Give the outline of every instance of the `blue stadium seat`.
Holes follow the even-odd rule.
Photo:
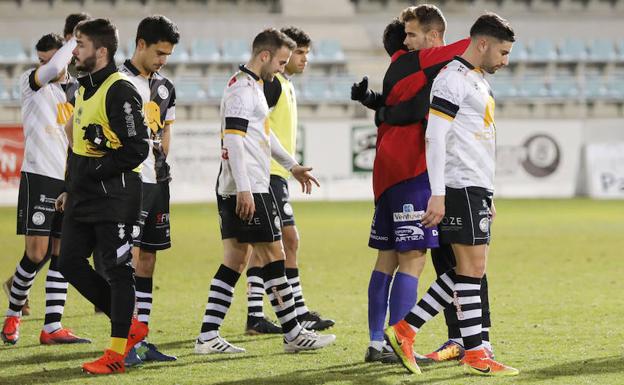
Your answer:
[[[528,57],[528,61],[535,62],[546,62],[555,61],[557,58],[557,53],[554,44],[552,40],[546,38],[542,38],[535,41],[529,53]]]
[[[624,100],[624,77],[615,77],[617,78],[610,79],[607,83],[607,94],[610,98],[620,100],[620,101]]]
[[[624,61],[624,38],[622,39],[621,39],[616,42],[616,47],[618,52],[617,59],[618,57],[618,61]]]
[[[189,78],[181,78],[174,82],[176,89],[176,97],[178,101],[185,103],[200,102],[206,100],[206,92],[202,88],[201,84],[199,83],[199,79]]]
[[[596,39],[589,44],[589,53],[588,57],[589,61],[596,62],[611,62],[616,60],[617,56],[614,46],[614,42],[610,39],[606,38],[599,38],[601,39]]]
[[[550,85],[549,93],[549,97],[562,99],[571,98],[577,98],[581,95],[580,90],[575,78],[571,77],[558,77],[553,80]]]
[[[528,55],[527,49],[525,45],[522,41],[516,41],[513,45],[513,47],[509,58],[510,64],[516,64],[519,62],[527,61]]]
[[[585,61],[587,58],[587,52],[585,42],[579,39],[575,38],[568,38],[560,45],[559,61],[574,62]]]
[[[2,39],[0,42],[0,62],[7,63],[23,63],[28,61],[28,58],[23,47],[20,42],[16,39]]]
[[[12,95],[10,94],[9,90],[6,89],[4,79],[0,79],[0,102],[6,102],[12,99]]]
[[[211,39],[194,39],[191,46],[191,50],[190,61],[197,63],[199,62],[204,63],[218,62],[221,56],[217,45],[215,41]]]
[[[351,102],[350,96],[351,94],[351,87],[355,80],[349,76],[341,76],[330,80],[332,87],[332,99],[339,102]]]
[[[177,44],[174,49],[172,54],[168,59],[168,63],[175,64],[180,64],[187,63],[189,60],[189,54],[187,48],[182,44]]]
[[[224,62],[239,63],[244,63],[249,60],[250,54],[250,48],[248,42],[244,40],[238,39],[231,39],[223,41],[223,56],[222,58]]]
[[[586,99],[592,100],[601,99],[608,97],[608,89],[601,76],[586,76],[583,89],[583,93]]]
[[[517,96],[518,92],[512,78],[508,76],[492,76],[489,80],[495,99],[498,100],[505,100]]]
[[[326,101],[332,98],[332,93],[328,79],[325,77],[309,77],[305,79],[302,91],[302,100],[319,103]]]
[[[543,98],[548,96],[548,90],[544,82],[543,78],[539,77],[531,77],[523,79],[518,84],[518,96],[525,98]]]
[[[231,77],[231,75],[214,75],[209,77],[209,80],[207,92],[207,98],[212,99],[220,100],[222,96],[228,81]]]
[[[341,63],[345,61],[345,55],[340,44],[337,40],[321,40],[313,46],[314,52],[314,61],[320,63]]]

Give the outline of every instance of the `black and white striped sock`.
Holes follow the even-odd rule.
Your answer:
[[[409,312],[405,319],[410,325],[414,331],[418,331],[424,324],[445,308],[451,304],[453,292],[455,285],[456,276],[453,270],[450,270],[436,279],[422,298]]]
[[[135,276],[136,288],[136,309],[137,317],[138,321],[148,325],[152,307],[152,301],[153,279],[150,277],[143,277]]]
[[[295,304],[297,315],[300,316],[305,314],[309,312],[309,309],[306,307],[304,298],[303,297],[302,289],[299,276],[299,272],[298,268],[286,268],[285,271],[288,282],[292,288]]]
[[[49,268],[46,277],[45,289],[46,301],[44,328],[44,332],[51,333],[61,328],[61,321],[67,296],[68,282],[58,270],[58,256],[52,255],[51,258]]]
[[[258,267],[252,267],[247,270],[247,291],[248,311],[247,315],[250,317],[255,317],[264,318],[263,308],[264,286],[264,282],[262,276],[262,268]]]
[[[482,315],[480,291],[481,285],[481,279],[467,276],[458,275],[455,287],[454,303],[457,309],[457,315],[464,348],[467,350],[477,350],[482,348]]]
[[[264,287],[273,308],[282,327],[284,334],[286,340],[291,341],[295,339],[303,329],[297,320],[297,314],[292,289],[285,275],[285,271],[284,260],[269,263],[263,267]]]
[[[32,262],[25,253],[17,266],[13,279],[12,285],[10,290],[9,307],[6,314],[8,316],[21,316],[21,310],[26,301],[37,272],[37,264]]]
[[[211,283],[208,301],[203,319],[200,336],[201,341],[208,341],[218,336],[218,330],[221,325],[230,306],[232,301],[235,286],[241,274],[221,264]]]

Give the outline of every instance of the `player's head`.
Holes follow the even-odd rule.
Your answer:
[[[82,21],[91,19],[91,17],[88,13],[83,12],[77,13],[70,14],[66,17],[65,22],[63,33],[64,39],[67,41],[72,38],[75,26]]]
[[[492,74],[502,67],[507,65],[509,61],[509,57],[515,37],[514,31],[508,21],[493,13],[486,13],[478,18],[471,28],[470,32],[471,42],[479,56],[480,63],[473,63],[488,73]]]
[[[395,18],[387,25],[384,31],[383,36],[383,44],[385,49],[389,56],[394,55],[397,51],[402,50],[408,50],[405,44],[406,36],[404,23],[403,23],[397,18]]]
[[[260,67],[260,76],[263,80],[272,81],[276,72],[284,72],[286,64],[288,63],[291,53],[296,47],[296,43],[284,33],[274,28],[269,28],[258,34],[253,41],[252,46],[252,61],[256,61]]]
[[[118,46],[118,31],[115,25],[111,23],[109,19],[93,19],[80,22],[75,28],[75,33],[77,45],[73,52],[76,62],[76,69],[81,72],[87,72],[91,73],[103,68],[114,60],[114,56]]]
[[[293,51],[288,62],[285,67],[285,70],[289,75],[302,73],[305,69],[308,61],[307,56],[309,54],[311,46],[311,37],[302,30],[293,26],[285,27],[279,30],[295,42],[296,46]]]
[[[446,28],[446,21],[440,9],[434,5],[426,4],[408,7],[401,12],[400,20],[404,23],[406,32],[405,45],[411,50],[418,50],[444,45],[444,35]]]
[[[43,36],[39,39],[35,46],[38,58],[40,65],[48,63],[57,50],[63,46],[63,38],[59,35],[54,33],[50,33]],[[65,75],[64,70],[57,78],[52,81],[57,81]]]
[[[166,63],[168,58],[173,52],[175,45],[179,43],[180,35],[177,25],[166,17],[161,15],[145,17],[139,24],[135,41],[136,45],[133,61],[140,67],[139,69],[149,73],[158,72]]]

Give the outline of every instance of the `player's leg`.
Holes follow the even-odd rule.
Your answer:
[[[248,307],[247,318],[245,330],[246,334],[250,335],[269,334],[282,334],[282,329],[266,317],[263,310],[264,284],[262,270],[262,263],[256,253],[252,252],[247,271],[247,301]]]
[[[279,175],[271,175],[270,182],[270,190],[271,196],[276,206],[282,225],[282,242],[286,260],[285,261],[286,275],[293,291],[296,307],[297,317],[302,326],[306,329],[319,331],[329,328],[336,323],[330,319],[323,319],[318,312],[310,311],[306,305],[303,295],[303,291],[298,266],[299,234],[295,222],[294,214],[292,206],[289,201],[289,189],[287,181]]]
[[[38,271],[39,266],[45,259],[48,253],[51,226],[55,210],[54,203],[58,193],[53,197],[60,184],[62,189],[63,181],[56,180],[39,175],[22,172],[19,187],[17,219],[17,235],[25,235],[25,251],[15,270],[9,291],[9,305],[0,336],[5,343],[14,344],[19,340],[19,327],[21,320],[21,312]]]
[[[425,356],[437,362],[452,360],[457,360],[463,358],[463,354],[464,350],[455,309],[453,307],[449,307],[444,310],[444,315],[448,333],[448,340],[441,345],[438,349]],[[438,276],[445,272],[455,268],[455,257],[453,253],[451,245],[447,244],[443,244],[438,248],[431,249],[431,259],[437,275]]]
[[[223,238],[224,262],[219,267],[211,282],[208,301],[205,310],[200,333],[195,345],[195,353],[200,354],[225,353],[243,353],[245,349],[232,345],[219,335],[219,329],[232,302],[235,286],[242,272],[247,265],[251,252],[251,244],[239,242],[236,238]]]
[[[368,293],[368,315],[369,337],[369,344],[365,356],[365,362],[371,362],[389,360],[396,357],[386,346],[384,340],[384,330],[387,311],[390,286],[394,273],[398,265],[397,253],[393,250],[379,250],[374,269],[369,280]]]
[[[60,251],[61,224],[63,215],[57,212],[54,218],[53,222],[50,251],[51,258],[49,268],[46,275],[45,290],[46,303],[44,325],[40,335],[40,343],[45,345],[56,344],[90,343],[89,339],[82,338],[74,334],[72,330],[62,327],[61,321],[64,311],[65,303],[67,298],[68,282],[60,272],[58,266],[58,262]]]
[[[219,335],[219,329],[230,306],[233,298],[234,288],[241,274],[247,265],[251,254],[252,248],[248,238],[251,224],[240,219],[236,213],[236,196],[221,196],[217,195],[217,202],[221,226],[221,234],[224,250],[224,261],[219,267],[211,282],[208,301],[205,310],[200,333],[195,344],[195,353],[200,354],[225,353],[243,353],[245,349],[234,346]]]

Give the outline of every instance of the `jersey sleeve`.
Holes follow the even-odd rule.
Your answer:
[[[175,88],[176,87],[172,86],[170,92],[170,98],[165,116],[165,124],[170,124],[174,122],[176,118],[175,115],[176,99],[176,95]]]
[[[279,80],[276,75],[273,80],[274,81],[268,82],[264,82],[263,86],[263,90],[269,107],[270,108],[274,107],[278,102],[282,92],[282,87]]]
[[[21,75],[19,82],[20,86],[20,92],[22,100],[23,101],[34,94],[39,88],[34,82],[33,75],[34,77],[35,70],[34,69],[27,71]],[[32,88],[34,84],[35,88]]]
[[[243,85],[231,90],[231,91],[224,101],[223,109],[223,113],[225,121],[225,127],[224,134],[235,134],[245,136],[255,107],[254,91],[252,87]]]
[[[428,68],[451,60],[456,56],[463,54],[470,44],[470,37],[445,46],[429,48],[419,51],[419,59],[420,67],[423,71]]]
[[[440,73],[434,81],[431,92],[431,100],[429,114],[435,116],[445,119],[449,121],[453,121],[460,108],[460,105],[466,94],[465,85],[463,78],[463,74],[452,69],[449,69]]]

